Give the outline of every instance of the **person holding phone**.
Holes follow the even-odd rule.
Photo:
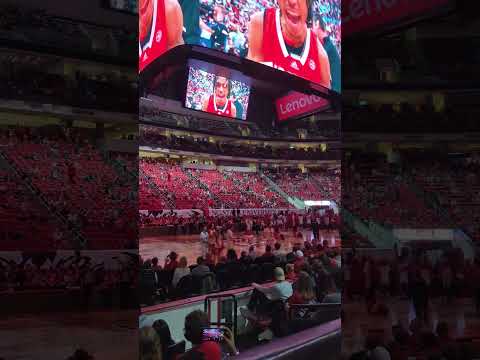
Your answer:
[[[222,360],[222,349],[221,345],[224,345],[228,354],[232,355],[236,355],[239,353],[235,345],[233,335],[230,329],[226,328],[214,329],[210,328],[210,324],[208,316],[206,313],[200,310],[195,310],[187,315],[185,319],[185,338],[193,344],[192,349],[181,358],[190,358],[192,354],[203,354],[205,360]],[[205,336],[211,332],[210,329],[219,332],[212,337]],[[216,341],[212,341],[214,337]]]

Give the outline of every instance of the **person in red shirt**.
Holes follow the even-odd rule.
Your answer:
[[[314,286],[314,281],[306,271],[301,271],[295,284],[295,288],[293,294],[288,301],[290,305],[295,304],[306,304],[315,303],[316,297]]]
[[[139,71],[141,71],[148,65],[166,51],[178,45],[184,44],[182,35],[183,29],[183,16],[181,8],[177,0],[139,0]]]
[[[252,15],[249,24],[249,47],[247,58],[293,74],[324,86],[330,88],[331,84],[330,66],[327,53],[320,42],[311,29],[307,25],[310,0],[278,0],[279,8],[269,8],[262,12],[258,12]]]
[[[164,270],[171,271],[175,270],[178,266],[178,262],[177,259],[178,255],[176,252],[172,251],[167,257],[165,261]]]
[[[185,359],[189,357],[189,352],[204,354],[204,359],[209,360],[221,360],[222,356],[222,351],[220,346],[217,342],[204,339],[203,332],[204,328],[209,328],[210,325],[208,315],[204,312],[200,310],[195,310],[186,316],[184,325],[185,329],[185,338],[192,343],[193,346],[191,350],[184,355]],[[227,348],[228,353],[234,355],[238,354],[231,331],[227,328],[225,328],[225,336],[223,340]]]
[[[231,117],[234,118],[236,117],[236,108],[230,98],[230,89],[231,87],[230,80],[225,77],[221,76],[215,76],[214,83],[213,95],[211,95],[203,101],[202,108],[203,111],[218,115]]]

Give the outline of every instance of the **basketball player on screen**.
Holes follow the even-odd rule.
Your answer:
[[[181,7],[176,0],[139,0],[139,71],[142,71],[146,66],[157,58],[166,51],[178,45],[183,44],[182,31],[183,33],[183,17]]]
[[[213,94],[204,100],[202,106],[202,110],[211,113],[223,116],[226,116],[234,118],[236,117],[236,108],[233,103],[231,99],[229,99],[230,95],[230,82],[227,78],[220,76],[215,76]]]
[[[279,8],[269,8],[264,11],[253,14],[250,20],[248,31],[249,48],[247,58],[293,74],[324,86],[330,88],[331,77],[328,57],[323,47],[317,38],[307,26],[307,21],[309,10],[310,0],[278,0]]]

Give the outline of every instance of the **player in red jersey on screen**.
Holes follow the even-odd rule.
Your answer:
[[[311,30],[307,26],[307,21],[309,9],[309,0],[278,0],[279,8],[269,8],[264,11],[253,14],[250,20],[248,33],[249,49],[247,58],[293,74],[324,86],[330,88],[331,78],[328,57],[323,47]]]
[[[139,71],[141,71],[149,64],[166,51],[178,45],[183,44],[182,32],[183,30],[183,17],[181,8],[177,0],[139,0]]]
[[[236,108],[230,98],[230,81],[225,77],[219,76],[215,76],[214,83],[214,94],[205,99],[202,105],[202,110],[211,113],[223,116],[226,116],[234,118],[236,117]]]

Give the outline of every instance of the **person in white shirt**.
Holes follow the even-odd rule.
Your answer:
[[[226,232],[226,248],[229,249],[233,246],[233,239],[234,235],[232,230],[231,227],[229,227]]]
[[[187,265],[187,260],[184,256],[180,258],[178,267],[174,270],[173,278],[172,279],[172,283],[173,287],[176,287],[181,278],[185,276],[190,274],[190,270],[188,266]]]
[[[208,247],[209,235],[205,227],[202,231],[200,234],[200,241],[202,256],[204,258],[206,258],[208,253]]]
[[[286,281],[284,272],[282,268],[276,267],[274,270],[274,277],[276,281],[275,285],[270,287],[262,286],[256,283],[251,283],[254,289],[249,301],[247,308],[241,308],[240,311],[245,318],[255,321],[258,320],[260,314],[265,314],[270,311],[272,302],[280,300],[285,301],[289,299],[292,296],[293,292],[292,284],[288,281]]]

